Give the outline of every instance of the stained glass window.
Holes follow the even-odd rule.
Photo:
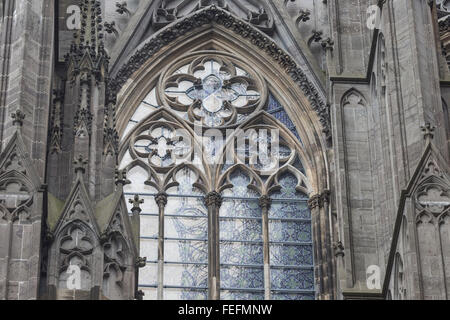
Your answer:
[[[264,272],[262,222],[261,210],[258,203],[259,195],[255,192],[248,189],[250,179],[241,171],[237,171],[232,175],[231,180],[233,184],[233,188],[224,192],[224,201],[220,209],[220,234],[221,294],[222,299],[251,299],[253,300],[264,299]]]
[[[248,68],[237,58],[224,53],[193,56],[191,62],[186,59],[163,72],[158,82],[134,112],[122,135],[121,169],[127,169],[127,177],[132,183],[124,187],[126,199],[137,195],[142,199],[140,256],[147,258],[147,265],[139,271],[139,288],[145,292],[145,299],[175,299],[190,300],[211,298],[211,291],[216,290],[224,300],[247,300],[280,299],[305,300],[315,298],[312,235],[305,174],[298,149],[302,147],[299,132],[282,105],[268,90],[265,81],[255,71]],[[212,164],[188,150],[192,146],[177,139],[174,134],[179,128],[190,127],[194,140],[198,138],[194,125],[200,121],[203,127],[224,131],[241,126],[247,131],[245,120],[249,120],[250,131],[261,126],[268,131],[268,135],[248,139],[248,145],[233,148],[233,159],[238,159],[239,165],[226,163]],[[259,157],[255,163],[245,163],[257,154],[249,146],[251,140],[266,147],[266,160]],[[202,152],[221,156],[221,146],[216,140],[204,143]],[[286,131],[276,146],[270,143],[274,132],[282,124],[293,134]],[[251,119],[263,110],[272,115],[273,122],[263,124]],[[172,156],[180,152],[187,155],[185,163],[174,162]],[[212,281],[211,269],[220,270],[217,283]],[[280,164],[275,170],[265,170],[274,159]],[[212,194],[221,200],[212,204],[207,198]],[[270,205],[266,206],[261,201],[270,198]]]
[[[310,211],[308,207],[306,195],[295,190],[299,180],[294,175],[288,173],[281,176],[279,180],[280,190],[272,194],[273,202],[269,212],[269,229],[270,255],[271,271],[270,269],[272,296],[273,299],[292,299],[297,300],[314,299],[314,278],[311,221]]]

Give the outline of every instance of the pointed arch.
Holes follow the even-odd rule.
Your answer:
[[[307,155],[308,161],[315,170],[307,173],[317,193],[328,188],[327,174],[329,170],[325,153],[327,142],[322,132],[324,128],[321,123],[329,123],[329,119],[322,119],[328,116],[322,93],[309,82],[303,71],[299,70],[291,58],[277,46],[275,42],[266,36],[262,36],[256,29],[254,35],[231,32],[223,23],[206,19],[201,25],[185,30],[179,35],[175,29],[187,21],[191,21],[195,25],[190,16],[172,25],[168,26],[144,42],[128,59],[129,63],[124,65],[122,70],[113,75],[115,87],[118,92],[118,124],[119,132],[123,132],[136,107],[144,100],[146,95],[155,87],[161,73],[160,65],[167,66],[176,58],[188,55],[192,52],[204,50],[213,50],[231,53],[236,56],[244,57],[249,67],[255,70],[267,80],[269,89],[274,92],[294,124],[304,145],[304,150]],[[220,16],[236,19],[234,23],[247,27],[247,23],[231,16],[227,13],[220,10],[208,8],[201,11],[196,16],[197,20],[201,20],[198,15],[203,18],[209,10],[217,10]],[[168,42],[166,37],[174,33]],[[254,27],[248,26],[250,31]]]
[[[223,279],[224,285],[220,284],[220,270],[246,270],[259,279],[247,287],[240,289],[254,298],[246,289],[255,288],[259,295],[270,294],[269,283],[273,283],[274,289],[293,298],[315,298],[311,213],[307,200],[308,195],[322,195],[329,187],[329,173],[327,157],[328,140],[323,131],[329,129],[329,113],[320,93],[297,66],[293,59],[268,38],[246,23],[215,7],[210,7],[162,29],[154,36],[141,45],[129,59],[130,63],[117,73],[113,85],[117,94],[118,128],[121,136],[128,130],[122,142],[121,157],[136,135],[151,141],[151,124],[166,121],[186,130],[196,139],[202,139],[206,129],[215,129],[222,133],[228,129],[238,130],[275,129],[280,131],[281,143],[289,149],[276,173],[262,176],[257,168],[239,161],[230,167],[208,164],[205,154],[200,158],[205,171],[197,172],[201,180],[189,181],[189,188],[181,188],[177,180],[177,172],[200,169],[187,164],[167,166],[164,170],[155,167],[159,188],[155,194],[141,194],[147,203],[152,201],[151,208],[142,212],[143,220],[150,220],[159,227],[157,234],[150,232],[141,238],[151,257],[145,274],[156,272],[158,279],[146,277],[151,283],[142,284],[163,299],[166,286],[171,284],[164,270],[178,270],[181,262],[187,265],[172,278],[189,284],[187,296],[192,297],[192,291],[204,291],[205,286],[216,292],[209,297],[217,297],[221,291],[228,297],[239,297],[232,293],[236,279]],[[203,97],[200,91],[206,86],[230,89],[234,83],[245,84],[245,90],[250,88],[258,94],[239,93],[255,98],[238,106],[225,106],[234,111],[224,122],[216,126],[206,123],[198,133],[195,129],[195,120],[203,120],[193,110],[212,94]],[[285,116],[294,126],[287,128],[283,121],[263,110],[268,109],[269,97],[279,100]],[[196,71],[202,70],[206,57],[218,56],[220,70],[203,76],[195,76]],[[130,126],[130,120],[139,110],[139,105],[151,94],[150,108]],[[268,213],[268,186],[283,189],[275,200],[274,208]],[[250,176],[250,184],[241,175],[236,181],[239,192],[223,192],[233,185],[231,176],[240,170]],[[216,285],[205,285],[201,276],[209,261],[213,265],[214,273],[209,269],[208,279],[214,279]],[[178,97],[167,99],[167,87],[180,89],[168,93],[185,95],[192,100],[184,104]],[[322,201],[315,216],[329,215]],[[275,256],[273,264],[262,260],[264,251],[265,260],[269,258],[271,245]],[[204,195],[189,192],[192,186],[208,192]],[[155,153],[148,150],[137,154],[143,159]],[[264,218],[264,229],[273,228],[277,231],[265,231],[264,240],[261,227]],[[297,252],[299,256],[287,258],[289,250]],[[272,279],[265,269],[266,264],[273,273]],[[195,26],[180,30],[187,22]],[[237,117],[237,108],[241,108],[242,119]],[[178,194],[167,190],[179,187]],[[233,100],[215,97],[231,104]],[[235,27],[240,28],[240,32],[229,32]],[[231,70],[233,62],[240,71]],[[219,233],[229,227],[233,232]],[[238,252],[245,252],[244,257],[237,257]],[[245,158],[255,156],[246,151]],[[165,135],[163,143],[172,139]],[[170,254],[163,250],[170,245]],[[283,215],[283,209],[289,210],[287,216]],[[226,155],[222,148],[219,158]],[[190,83],[181,89],[183,81]],[[126,168],[142,162],[132,162]],[[285,184],[276,186],[282,179]],[[322,233],[332,229],[327,226]],[[215,253],[206,256],[208,250]],[[248,225],[248,230],[239,230]],[[211,107],[217,107],[214,100]],[[228,139],[235,139],[236,133]]]

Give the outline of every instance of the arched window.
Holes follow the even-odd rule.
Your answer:
[[[147,266],[140,271],[139,284],[147,299],[315,299],[311,219],[308,198],[311,189],[302,165],[302,143],[296,127],[263,78],[238,58],[226,52],[201,51],[189,54],[164,69],[147,96],[134,112],[122,136],[120,169],[125,169],[131,183],[124,188],[127,199],[137,195],[143,200],[141,218],[141,256],[147,257]]]

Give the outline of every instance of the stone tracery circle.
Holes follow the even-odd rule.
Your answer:
[[[261,76],[244,62],[238,58],[228,53],[212,51],[204,51],[190,54],[178,60],[162,73],[158,86],[157,95],[161,104],[171,108],[186,120],[192,124],[196,123],[208,128],[222,128],[240,124],[256,112],[261,110],[267,101],[268,91],[265,83]]]

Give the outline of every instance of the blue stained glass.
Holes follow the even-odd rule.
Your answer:
[[[262,220],[255,220],[243,219],[239,220],[231,219],[221,219],[220,224],[220,238],[225,241],[262,241]]]
[[[306,269],[289,269],[285,268],[283,269],[279,269],[271,268],[271,289],[296,290],[314,290],[314,275],[312,269],[304,270]]]
[[[222,266],[221,271],[221,286],[225,288],[237,288],[260,289],[264,289],[264,276],[263,267],[259,267],[251,268],[247,267],[229,266]]]
[[[296,127],[286,112],[284,108],[277,100],[271,93],[269,96],[269,102],[266,108],[267,112],[272,115],[278,120],[284,124],[299,140],[301,144],[302,143]]]
[[[220,209],[220,245],[221,279],[222,299],[240,299],[244,297],[248,299],[259,299],[260,295],[249,291],[249,289],[259,289],[263,291],[264,287],[263,250],[262,225],[262,214],[258,202],[259,194],[247,188],[251,180],[243,172],[238,170],[231,174],[230,179],[234,187],[224,193],[228,197],[233,197],[225,199]],[[238,291],[228,290],[228,289],[242,289]]]
[[[271,236],[270,241],[291,242],[312,242],[311,231],[311,222],[297,222],[293,221],[289,222],[273,221],[269,221],[269,232]]]
[[[229,264],[246,265],[250,264],[263,265],[263,243],[257,244],[252,243],[236,242],[225,242],[221,241],[220,254],[220,260],[222,264]]]
[[[278,294],[273,294],[272,297],[273,300],[313,300],[316,298],[315,297],[314,293],[298,294],[276,293]]]
[[[221,293],[221,299],[224,300],[264,300],[264,292],[247,292],[237,291],[223,290]]]
[[[206,290],[201,291],[193,290],[191,288],[207,288],[208,270],[208,248],[207,244],[208,234],[207,208],[206,208],[202,197],[181,197],[169,196],[165,212],[165,227],[164,274],[165,298],[170,299],[204,299],[206,296]],[[176,188],[184,194],[196,194],[197,192],[192,186],[192,182],[195,178],[190,171],[185,170],[176,178],[180,182],[180,186]],[[166,286],[173,287],[168,289]]]
[[[273,218],[306,219],[310,219],[310,210],[306,201],[305,202],[301,202],[279,201],[274,200],[272,204],[271,208],[269,212],[269,218]]]
[[[270,261],[271,265],[280,266],[306,266],[304,265],[312,266],[313,262],[313,254],[311,245],[302,245],[280,244],[270,244]]]
[[[170,288],[166,288],[164,292],[164,299],[167,300],[207,300],[207,290],[202,290],[194,289],[196,290],[188,289]]]

